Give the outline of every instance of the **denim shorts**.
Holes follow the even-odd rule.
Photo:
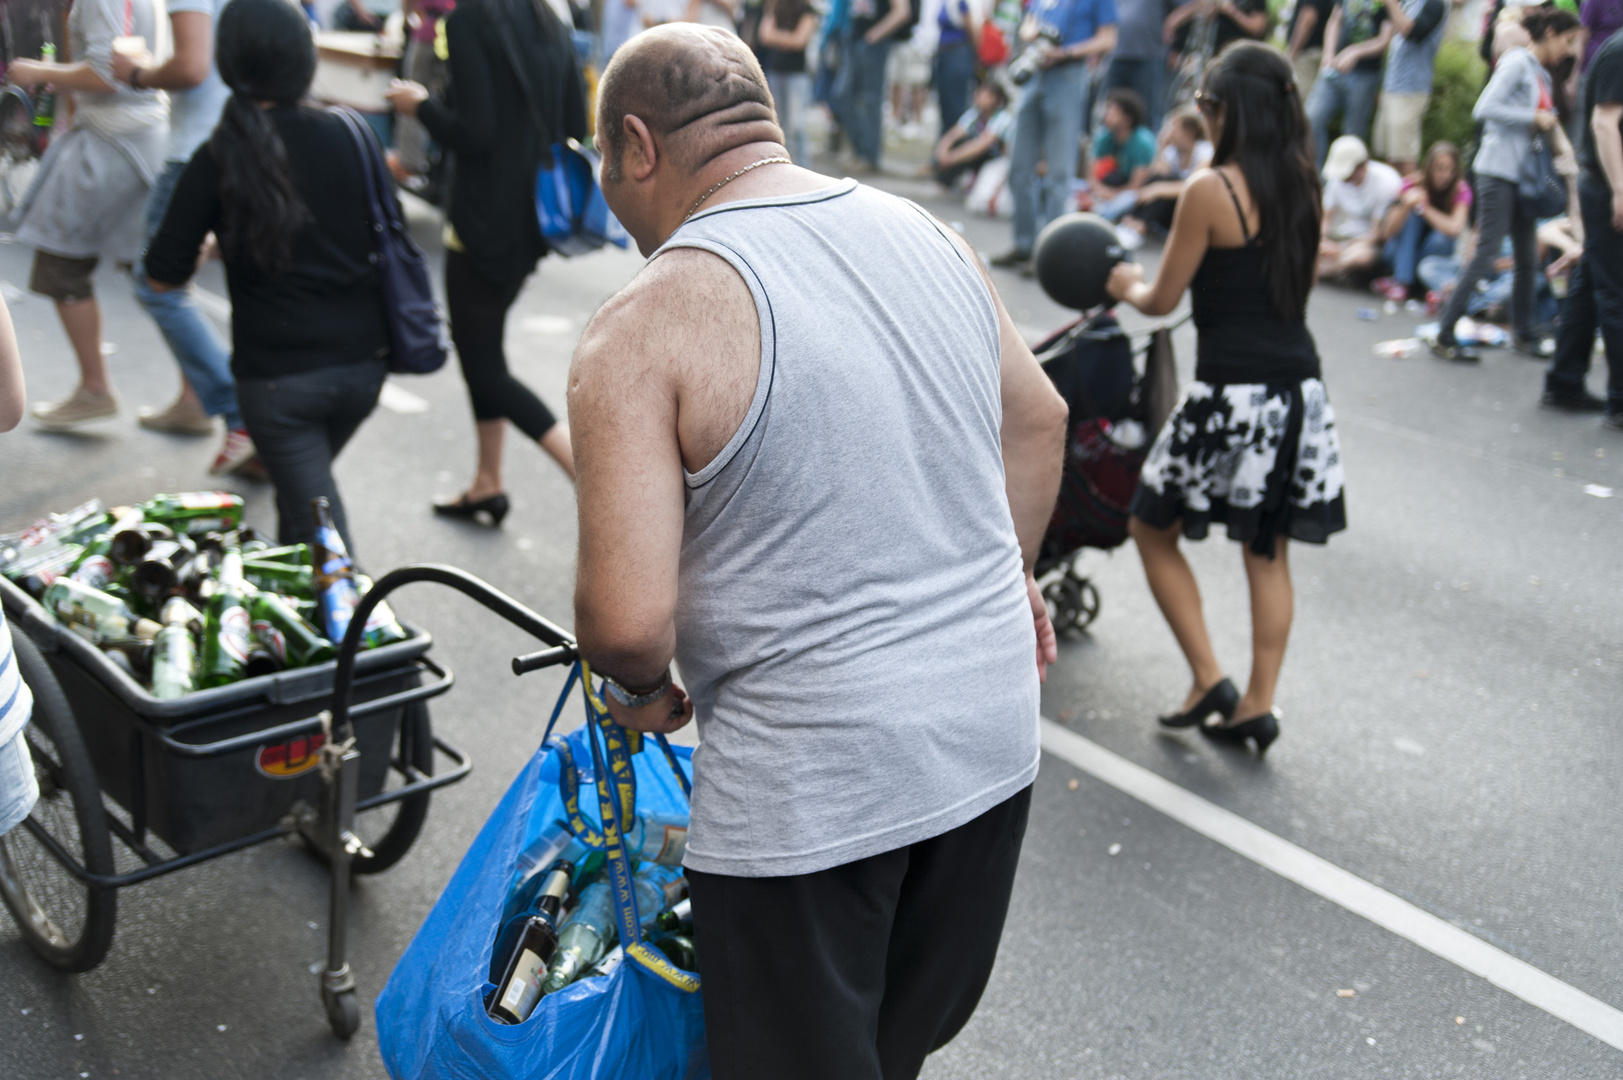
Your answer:
[[[0,835],[8,832],[29,815],[39,795],[34,766],[26,739],[26,728],[0,747]]]

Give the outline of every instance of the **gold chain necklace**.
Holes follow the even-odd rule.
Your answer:
[[[730,182],[755,169],[762,166],[775,163],[792,164],[792,158],[781,156],[775,156],[759,160],[738,170],[715,184],[699,198],[683,220],[683,225],[694,216],[705,201]]]

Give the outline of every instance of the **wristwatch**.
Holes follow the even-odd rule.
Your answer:
[[[668,670],[660,681],[654,688],[645,691],[628,688],[610,676],[604,675],[604,691],[623,707],[635,709],[642,708],[655,703],[665,697],[671,684],[671,679]]]
[[[128,78],[128,85],[133,89],[142,89],[139,85],[139,78],[144,71],[138,66],[131,69]]]

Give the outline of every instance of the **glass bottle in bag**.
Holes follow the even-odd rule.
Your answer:
[[[685,817],[659,814],[638,815],[635,819],[626,838],[627,851],[635,860],[679,867],[685,857],[689,820]]]
[[[510,1024],[522,1023],[530,1015],[543,993],[542,985],[547,973],[547,963],[553,956],[561,938],[556,922],[574,867],[559,861],[547,873],[545,883],[531,915],[526,921],[513,946],[489,1009],[491,1018]]]
[[[556,992],[574,981],[599,961],[615,942],[617,935],[613,902],[609,884],[598,881],[582,891],[578,905],[560,929],[558,945],[541,986],[543,994]]]

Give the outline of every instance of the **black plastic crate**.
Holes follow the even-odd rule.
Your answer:
[[[322,735],[317,724],[305,723],[329,706],[336,662],[254,678],[168,700],[156,699],[95,647],[49,616],[38,603],[7,580],[0,579],[0,599],[15,631],[26,633],[44,654],[70,703],[104,792],[178,853],[187,854],[274,828],[301,802],[320,805],[321,782],[316,763]],[[406,624],[409,639],[360,653],[356,663],[353,728],[361,752],[360,799],[382,791],[389,769],[392,745],[406,705],[366,712],[366,703],[419,685],[432,637]]]

